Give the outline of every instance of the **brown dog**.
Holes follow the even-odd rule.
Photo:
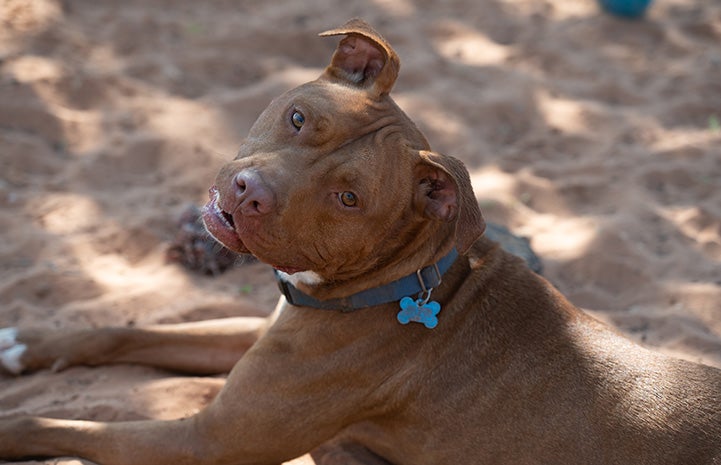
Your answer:
[[[204,216],[208,229],[231,250],[252,253],[277,269],[284,294],[276,320],[240,319],[145,329],[110,329],[53,337],[5,330],[3,362],[17,372],[55,365],[137,362],[208,373],[233,367],[224,389],[204,411],[185,420],[105,423],[33,418],[0,421],[1,457],[78,455],[105,465],[272,464],[296,457],[337,436],[346,446],[337,463],[454,464],[587,464],[680,465],[721,464],[721,372],[708,367],[671,359],[638,347],[575,308],[549,284],[495,244],[481,237],[483,222],[464,166],[453,158],[431,152],[424,137],[388,95],[398,74],[399,60],[388,44],[365,23],[355,20],[324,35],[345,35],[324,75],[277,98],[258,119],[236,159],[221,170]]]

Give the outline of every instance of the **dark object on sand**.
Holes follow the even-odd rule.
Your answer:
[[[200,218],[201,216],[200,208],[190,204],[182,214],[178,222],[178,230],[166,253],[167,259],[172,262],[176,262],[189,269],[200,273],[216,276],[222,273],[234,264],[238,256],[224,247],[213,239],[206,230]]]
[[[530,269],[541,275],[543,267],[541,260],[533,251],[527,238],[517,236],[512,233],[506,227],[487,221],[484,235],[488,238],[499,243],[503,249],[521,258],[526,262]]]
[[[602,8],[613,15],[629,19],[636,19],[642,17],[652,2],[652,0],[598,0]]]

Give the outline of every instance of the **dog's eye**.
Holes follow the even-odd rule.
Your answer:
[[[291,120],[291,121],[293,125],[296,129],[300,130],[304,124],[305,120],[305,118],[300,112],[296,111],[292,113]]]
[[[339,199],[344,206],[349,207],[353,207],[357,206],[358,201],[357,197],[354,193],[346,191],[339,194]]]

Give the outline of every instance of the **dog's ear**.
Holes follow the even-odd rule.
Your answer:
[[[337,82],[341,82],[366,89],[378,96],[389,93],[393,86],[398,75],[400,64],[398,56],[385,39],[369,25],[360,19],[352,19],[341,27],[321,33],[320,36],[347,35],[340,42],[333,56],[329,65],[321,77]]]
[[[461,254],[465,253],[476,240],[482,235],[485,228],[485,223],[473,191],[469,174],[462,162],[455,158],[428,151],[420,151],[420,161],[416,166],[414,174],[417,188],[415,201],[425,216],[434,220],[445,222],[455,222],[456,247]]]

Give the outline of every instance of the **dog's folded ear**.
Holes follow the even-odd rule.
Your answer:
[[[327,79],[366,89],[378,96],[389,93],[397,79],[400,63],[398,56],[385,39],[369,25],[360,19],[352,19],[341,27],[321,33],[320,36],[347,35],[340,42],[329,64],[321,78]]]
[[[420,151],[420,161],[417,165],[414,173],[417,189],[415,199],[416,205],[425,216],[431,219],[444,222],[455,222],[455,232],[456,246],[460,254],[465,253],[470,247],[483,233],[485,229],[485,222],[472,189],[469,173],[461,161],[455,158],[428,151]]]

